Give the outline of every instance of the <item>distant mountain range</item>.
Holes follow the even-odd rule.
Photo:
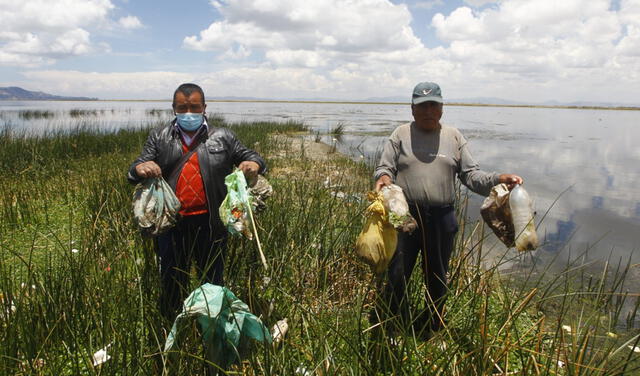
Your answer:
[[[0,100],[96,100],[99,98],[81,97],[77,97],[59,96],[37,91],[31,91],[23,89],[19,87],[0,87]]]
[[[493,97],[475,97],[471,98],[445,99],[446,103],[451,104],[499,105],[514,106],[541,106],[564,107],[615,107],[640,108],[640,104],[583,101],[569,102],[561,102],[553,100],[535,103],[509,100]],[[387,103],[410,103],[410,99],[403,96],[375,97],[371,97],[364,99],[356,99],[352,100],[329,98],[283,98],[285,99],[226,96],[219,97],[207,97],[208,100],[235,101],[296,101],[319,102],[364,102]],[[0,87],[0,100],[98,100],[98,98],[88,97],[74,97],[54,95],[38,91],[31,91],[23,89],[19,87]]]

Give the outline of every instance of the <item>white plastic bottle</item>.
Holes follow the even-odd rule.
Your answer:
[[[535,227],[535,223],[533,217],[533,213],[532,202],[526,190],[520,185],[516,185],[511,191],[509,197],[509,201],[515,233],[515,244],[518,251],[526,251],[536,249],[539,245]]]

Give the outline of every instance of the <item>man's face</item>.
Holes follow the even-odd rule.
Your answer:
[[[433,101],[428,101],[416,105],[412,105],[412,112],[415,122],[423,128],[426,129],[436,129],[442,116],[443,112],[443,107],[442,103],[437,102]]]
[[[203,104],[202,95],[198,92],[193,92],[187,97],[184,93],[178,92],[175,96],[175,101],[173,109],[174,109],[175,113],[204,113],[207,104]]]

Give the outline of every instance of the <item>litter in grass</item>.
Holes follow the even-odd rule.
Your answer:
[[[99,350],[93,354],[93,366],[96,367],[104,363],[110,359],[111,357],[107,352],[108,348],[112,345],[110,343],[103,348]]]
[[[284,338],[287,333],[289,328],[288,324],[288,320],[289,319],[285,318],[284,319],[277,321],[274,325],[271,331],[271,335],[273,340],[274,345],[275,345],[281,342]]]
[[[174,345],[181,343],[188,327],[193,320],[197,322],[201,330],[207,359],[225,370],[233,363],[239,360],[238,349],[243,343],[250,339],[262,342],[272,343],[272,339],[268,329],[262,324],[261,320],[250,312],[248,306],[240,300],[227,288],[206,283],[196,289],[185,299],[182,312],[178,315],[166,340],[165,351],[169,351]]]

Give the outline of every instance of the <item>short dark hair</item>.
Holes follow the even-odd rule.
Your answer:
[[[197,92],[201,94],[202,102],[203,106],[205,103],[205,96],[203,91],[201,87],[193,83],[183,83],[176,89],[173,96],[173,100],[172,107],[175,107],[176,103],[176,96],[178,92],[182,93],[187,97],[189,97],[193,92]]]

